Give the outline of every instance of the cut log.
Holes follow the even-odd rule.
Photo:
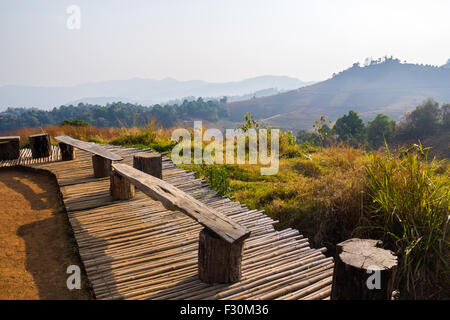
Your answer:
[[[153,176],[159,179],[162,179],[162,155],[155,153],[139,153],[133,157],[133,167],[137,169]]]
[[[49,157],[51,153],[51,147],[49,134],[43,133],[45,134],[38,134],[29,136],[29,141],[32,154],[32,158],[38,158]]]
[[[118,174],[114,172],[110,175],[110,193],[114,201],[115,200],[128,200],[133,198],[135,194],[135,187],[130,183],[129,183],[127,179]]]
[[[65,143],[60,142],[59,144],[59,148],[61,153],[61,157],[62,161],[67,161],[74,160],[76,157],[76,152],[74,147]]]
[[[3,136],[5,137],[0,137],[0,160],[11,160],[18,159],[20,156],[20,137],[18,136]]]
[[[83,150],[113,161],[119,161],[124,159],[116,154],[109,151],[103,147],[94,143],[90,143],[75,139],[69,136],[64,135],[55,137],[55,139],[59,141],[75,147],[76,148]]]
[[[227,242],[232,243],[246,239],[250,236],[250,231],[243,226],[235,222],[227,216],[218,212],[214,209],[209,207],[205,204],[196,199],[170,184],[162,180],[144,173],[130,166],[123,164],[112,164],[113,167],[117,173],[125,177],[134,185],[144,193],[155,200],[160,201],[163,206],[168,210],[177,211],[184,213],[192,218]]]
[[[112,162],[111,160],[98,155],[94,155],[93,157],[92,155],[92,160],[94,176],[97,178],[107,177],[110,176],[112,168],[111,169]]]
[[[234,283],[241,280],[241,269],[244,241],[240,241],[232,243],[227,242],[205,228],[200,233],[199,239],[198,260],[198,272],[200,280],[210,284],[215,283]]]
[[[337,244],[337,249],[333,277],[331,299],[336,300],[390,300],[392,296],[393,284],[397,267],[397,258],[391,251],[380,248],[382,241],[367,239],[361,239],[353,238]]]

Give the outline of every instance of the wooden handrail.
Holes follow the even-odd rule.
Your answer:
[[[90,143],[79,140],[66,135],[65,135],[55,137],[55,139],[63,143],[70,145],[74,147],[94,154],[106,159],[114,161],[120,161],[124,159],[120,156],[107,150],[101,146],[93,143]]]
[[[245,228],[228,217],[209,207],[203,203],[170,184],[162,180],[152,176],[125,164],[113,164],[114,173],[118,174],[126,179],[147,195],[153,199],[161,202],[166,209],[175,211],[179,211],[194,219],[210,231],[218,236],[225,241],[231,244],[242,241],[250,236],[250,231]]]

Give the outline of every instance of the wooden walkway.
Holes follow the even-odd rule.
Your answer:
[[[239,283],[209,285],[199,280],[197,274],[197,257],[198,237],[202,227],[184,214],[168,211],[160,204],[137,190],[135,198],[127,201],[112,201],[109,192],[109,178],[93,178],[91,154],[77,149],[77,160],[64,162],[58,160],[57,147],[51,159],[33,162],[25,151],[23,160],[0,163],[0,166],[20,164],[51,171],[57,178],[83,263],[97,299],[329,299],[334,261],[323,254],[325,249],[312,249],[307,239],[302,237],[297,230],[289,229],[277,231],[273,228],[274,220],[257,210],[250,210],[244,205],[229,199],[215,196],[215,192],[201,179],[195,179],[194,174],[177,168],[170,159],[163,157],[163,179],[230,217],[251,230],[251,236],[245,243],[242,267],[242,279]],[[132,155],[143,150],[106,146],[108,150],[120,155],[125,159],[120,162],[132,165]]]
[[[8,166],[21,165],[30,165],[40,163],[46,163],[56,161],[61,159],[59,151],[59,148],[56,146],[52,146],[52,153],[49,157],[34,159],[32,158],[31,149],[27,148],[21,149],[20,152],[20,156],[18,159],[12,160],[0,160],[0,167]]]

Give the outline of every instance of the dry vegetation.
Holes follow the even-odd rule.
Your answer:
[[[253,209],[262,209],[273,218],[279,220],[279,229],[290,227],[298,229],[317,247],[327,246],[330,255],[334,255],[335,244],[352,237],[383,239],[385,247],[394,251],[399,256],[399,269],[396,285],[404,299],[424,299],[449,298],[449,235],[447,231],[448,220],[450,176],[447,162],[426,159],[424,149],[400,150],[394,155],[387,151],[369,153],[343,144],[326,148],[303,148],[301,156],[283,158],[282,152],[278,175],[261,177],[258,165],[231,165],[213,166],[192,165],[184,167],[198,172],[217,189],[232,195]]]
[[[394,155],[387,151],[368,152],[342,144],[323,148],[306,145],[296,145],[290,133],[282,133],[280,144],[280,170],[276,176],[261,176],[259,165],[184,165],[187,169],[195,171],[223,195],[234,195],[236,199],[252,208],[265,210],[267,214],[279,221],[278,227],[282,229],[289,227],[298,229],[311,240],[314,246],[327,246],[330,255],[334,254],[335,244],[351,237],[369,237],[383,240],[386,247],[394,251],[399,257],[399,274],[396,285],[400,290],[402,298],[449,298],[449,237],[447,232],[449,201],[450,174],[447,159],[440,162],[426,158],[424,149],[398,150]],[[174,144],[170,139],[171,130],[157,128],[151,123],[147,128],[105,128],[62,126],[50,126],[43,129],[53,136],[66,134],[82,140],[153,149],[161,152],[170,151]],[[22,129],[10,134],[20,135],[25,145],[27,135],[40,132],[40,129]]]

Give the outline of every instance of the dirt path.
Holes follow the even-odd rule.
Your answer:
[[[87,283],[84,273],[82,277],[82,290],[68,290],[66,283],[67,279],[70,275],[65,272],[69,265],[81,265],[74,241],[66,214],[63,209],[58,194],[58,189],[55,178],[45,171],[31,171],[18,168],[1,168],[0,173],[0,299],[87,299],[91,297],[90,290],[86,289]]]

